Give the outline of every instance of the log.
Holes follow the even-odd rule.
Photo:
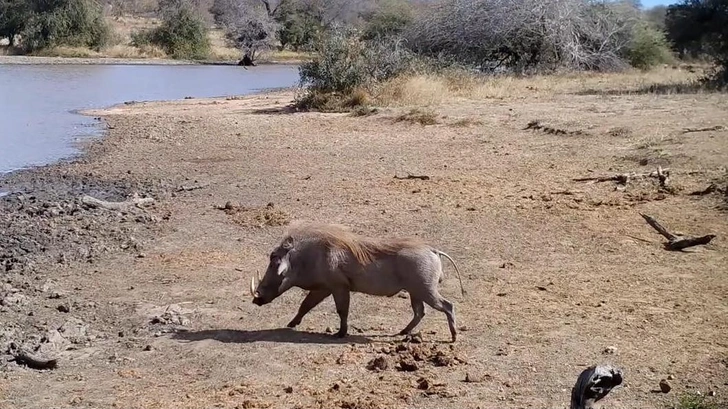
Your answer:
[[[425,175],[415,175],[409,174],[406,176],[402,176],[394,175],[394,179],[403,180],[415,179],[424,180],[429,180],[430,178],[429,176]]]
[[[702,190],[692,192],[688,195],[697,196],[702,196],[710,194],[718,190],[718,186],[715,184],[711,184],[706,188]]]
[[[33,369],[43,370],[48,369],[55,369],[57,366],[57,359],[44,359],[24,351],[17,351],[13,356],[16,363],[26,366]]]
[[[664,244],[665,249],[672,251],[679,251],[691,247],[699,245],[705,245],[711,242],[717,235],[712,234],[696,237],[684,237],[675,235],[671,233],[655,219],[651,216],[640,213],[641,216],[645,219],[647,223],[668,240],[668,242]]]
[[[136,196],[126,201],[120,202],[110,202],[102,200],[86,195],[81,198],[82,203],[90,207],[97,208],[103,208],[108,210],[123,211],[127,210],[131,207],[140,207],[154,203],[154,198],[141,198]]]
[[[592,409],[594,404],[605,397],[614,388],[623,382],[622,370],[606,365],[588,367],[580,374],[572,390],[570,409]]]
[[[694,128],[685,128],[682,133],[684,134],[701,132],[714,131],[726,130],[726,127],[722,125],[717,125],[712,127]]]
[[[626,184],[632,179],[648,177],[658,178],[662,187],[666,185],[668,181],[670,169],[663,169],[659,166],[656,171],[641,173],[633,172],[606,176],[575,178],[573,181],[580,182],[598,182],[614,181],[622,184]]]

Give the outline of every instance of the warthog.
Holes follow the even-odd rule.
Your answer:
[[[450,256],[417,239],[409,238],[374,239],[355,234],[348,227],[334,224],[297,224],[292,226],[276,248],[270,254],[270,261],[263,277],[256,289],[255,278],[251,279],[250,291],[255,305],[261,306],[271,302],[293,286],[310,291],[302,302],[296,315],[286,326],[293,328],[300,324],[306,314],[331,294],[341,321],[337,337],[346,337],[348,330],[348,317],[351,291],[372,295],[392,297],[402,290],[409,292],[414,317],[399,334],[409,334],[418,325],[425,314],[424,304],[445,313],[453,343],[457,335],[453,304],[439,294],[437,287],[444,277],[440,255],[447,257],[455,268],[460,282],[461,292],[465,294],[458,268]]]

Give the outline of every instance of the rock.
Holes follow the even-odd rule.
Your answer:
[[[399,370],[407,372],[411,372],[416,371],[419,369],[418,365],[414,360],[412,357],[402,357],[399,362]]]
[[[65,313],[69,313],[70,311],[70,307],[66,304],[62,304],[57,306],[57,310],[60,312]]]
[[[467,372],[465,376],[464,382],[469,383],[476,383],[483,382],[485,376],[478,374],[473,374],[469,372]]]
[[[293,388],[292,386],[288,386],[283,390],[288,394],[293,393]]]
[[[28,297],[20,293],[16,292],[7,295],[0,300],[0,305],[9,307],[14,306],[23,306],[29,303]]]
[[[427,390],[430,388],[431,384],[431,382],[427,379],[423,377],[422,377],[417,380],[417,389],[423,390]]]
[[[672,388],[671,386],[666,379],[662,379],[659,383],[659,386],[662,393],[668,393],[670,392]]]
[[[603,354],[609,355],[613,355],[616,354],[617,350],[617,348],[613,346],[609,346],[603,350]]]
[[[404,342],[409,342],[415,344],[421,344],[423,341],[421,334],[417,333],[418,334],[409,334],[401,341]]]
[[[143,351],[151,351],[153,350],[153,346],[151,345],[146,345],[143,349]]]
[[[707,396],[711,397],[715,397],[717,395],[716,391],[712,390],[707,393]]]
[[[384,356],[378,356],[370,361],[367,365],[367,369],[380,371],[387,370],[389,367],[389,363],[388,359]]]
[[[668,375],[667,378],[667,380],[673,380],[676,378],[672,375]]]

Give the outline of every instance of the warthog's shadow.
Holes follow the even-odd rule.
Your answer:
[[[350,334],[344,338],[339,338],[331,334],[316,332],[301,331],[288,328],[275,328],[277,329],[254,330],[208,330],[177,332],[172,335],[173,339],[189,342],[208,340],[214,340],[225,343],[239,343],[272,342],[306,344],[349,344],[353,343],[362,344],[371,342],[370,338],[363,336]]]

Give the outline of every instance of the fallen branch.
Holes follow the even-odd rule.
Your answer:
[[[702,196],[710,194],[718,190],[718,186],[715,184],[711,184],[705,189],[689,193],[689,195],[698,196]]]
[[[717,125],[712,127],[696,128],[685,128],[682,133],[684,134],[701,132],[714,131],[726,130],[726,127],[722,125]]]
[[[645,173],[637,173],[633,172],[607,176],[576,178],[572,179],[573,181],[580,182],[594,182],[596,183],[610,181],[614,181],[622,184],[626,184],[633,179],[649,177],[656,178],[660,181],[661,187],[665,187],[669,179],[670,170],[659,167],[656,171]]]
[[[394,175],[394,179],[403,180],[414,179],[425,180],[429,180],[430,178],[429,176],[425,175],[413,175],[408,173],[408,175],[406,176],[402,176]]]
[[[81,198],[81,202],[86,205],[95,208],[102,208],[110,210],[123,211],[135,206],[140,208],[143,206],[148,205],[154,202],[154,198],[141,198],[136,195],[127,201],[119,202],[110,202],[102,200],[86,195]]]
[[[623,380],[622,370],[606,365],[604,366],[593,366],[586,369],[580,374],[572,390],[570,409],[591,409],[595,403],[602,399],[614,388],[621,384]]]
[[[183,185],[179,186],[176,190],[176,192],[183,192],[206,188],[208,185],[206,184],[204,185],[195,185],[189,186]]]
[[[44,359],[24,351],[17,351],[13,356],[15,362],[21,365],[24,365],[30,368],[42,370],[47,369],[55,369],[57,366],[57,359]]]
[[[653,217],[640,213],[640,214],[647,222],[651,226],[669,241],[663,245],[667,250],[676,251],[682,250],[689,247],[708,244],[712,239],[716,237],[715,235],[711,234],[699,237],[683,237],[675,235],[671,233],[655,219]]]

